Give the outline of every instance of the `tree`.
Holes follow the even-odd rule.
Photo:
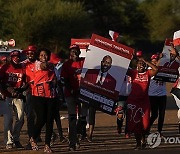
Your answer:
[[[16,39],[17,43],[20,47],[24,47],[30,44],[35,44],[41,46],[47,47],[53,50],[60,50],[60,48],[66,48],[70,43],[71,37],[84,37],[87,35],[87,31],[91,28],[91,24],[88,19],[90,19],[88,15],[84,10],[83,3],[77,2],[68,2],[57,0],[11,0],[8,5],[8,9],[9,15],[4,22],[4,25],[6,25],[6,29],[10,30],[10,34],[9,32],[5,37],[9,37],[10,35]]]
[[[174,1],[166,0],[155,0],[151,1],[147,0],[142,3],[141,8],[145,13],[148,20],[148,22],[146,25],[146,26],[149,30],[149,34],[150,38],[149,38],[152,42],[163,41],[168,37],[172,37],[173,33],[177,30],[179,30],[180,20],[180,1],[178,0],[172,0]]]
[[[123,36],[121,40],[121,42],[122,42],[128,45],[135,45],[137,40],[147,38],[147,32],[143,24],[145,20],[143,12],[138,8],[139,4],[137,1],[131,0],[120,0],[122,1],[116,0],[91,0],[93,1],[85,0],[81,0],[85,2],[86,9],[89,13],[90,12],[92,19],[94,22],[95,32],[100,34],[106,37],[109,37],[108,32],[109,30],[113,30],[118,32]]]

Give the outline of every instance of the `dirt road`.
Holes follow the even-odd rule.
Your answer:
[[[160,145],[153,149],[152,149],[147,146],[145,150],[137,151],[134,150],[135,145],[135,141],[133,137],[129,139],[125,139],[124,133],[121,134],[123,135],[118,135],[117,131],[116,130],[116,118],[115,116],[111,116],[101,112],[97,112],[96,119],[96,125],[94,133],[93,141],[92,143],[88,143],[87,141],[80,142],[81,146],[79,150],[75,153],[106,153],[143,153],[161,153],[159,152],[168,153],[179,153],[180,147],[180,142],[179,143],[172,143],[173,142],[173,138],[177,137],[180,141],[180,134],[178,134],[177,108],[172,97],[168,94],[167,108],[166,113],[163,133],[166,139],[171,138],[171,143],[166,143],[165,144],[165,140],[162,140]],[[0,152],[2,153],[6,152],[7,153],[43,153],[43,143],[39,143],[40,150],[37,152],[29,151],[21,149],[21,150],[14,149],[10,150],[6,150],[4,147],[3,142],[3,117],[0,117],[0,121],[1,125],[0,130]],[[68,143],[61,143],[57,140],[56,139],[55,143],[52,148],[57,153],[68,153]],[[22,130],[20,138],[23,145],[24,146],[27,144],[28,140],[26,124],[26,116],[25,118],[25,123]],[[63,119],[62,122],[63,129],[65,137],[66,135],[67,137],[68,123],[67,119]],[[67,116],[67,112],[65,109],[64,111],[60,111],[61,116]],[[157,131],[156,122],[153,126],[152,133]],[[44,141],[44,132],[42,132],[42,138]],[[55,132],[57,132],[56,126],[55,128]]]

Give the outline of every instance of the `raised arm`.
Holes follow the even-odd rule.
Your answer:
[[[158,67],[150,62],[147,61],[142,58],[140,59],[144,61],[144,63],[146,63],[149,67],[153,68],[149,70],[149,73],[151,77],[156,75],[158,71]]]

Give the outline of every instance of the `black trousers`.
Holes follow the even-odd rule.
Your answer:
[[[158,131],[161,132],[163,127],[165,114],[166,105],[166,101],[167,99],[166,95],[164,96],[149,96],[150,100],[151,108],[150,126],[152,126],[155,120],[158,118]]]
[[[27,120],[27,130],[29,138],[33,137],[33,133],[34,127],[35,116],[34,111],[32,105],[32,99],[31,101],[32,97],[32,96],[30,92],[28,92],[26,96],[25,108],[24,110],[26,114]]]
[[[56,102],[55,109],[54,113],[55,111],[55,115],[54,119],[55,117],[54,121],[55,120],[58,131],[60,137],[63,137],[63,133],[61,121],[60,116],[59,109],[60,111],[60,103],[57,98]]]
[[[50,144],[51,138],[53,130],[53,123],[55,115],[56,105],[56,99],[54,98],[49,98],[34,96],[32,96],[32,102],[33,108],[34,110],[36,115],[36,119],[34,127],[33,138],[35,139],[40,135],[42,127],[46,124],[45,140],[45,144],[51,145]]]

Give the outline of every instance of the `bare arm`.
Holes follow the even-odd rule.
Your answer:
[[[150,75],[151,77],[156,75],[158,71],[158,67],[153,64],[149,62],[147,62],[145,63],[153,69],[149,70]]]
[[[158,71],[158,67],[151,63],[147,61],[142,58],[140,59],[143,60],[148,66],[152,68],[152,69],[149,70],[149,73],[151,77],[156,75]]]

